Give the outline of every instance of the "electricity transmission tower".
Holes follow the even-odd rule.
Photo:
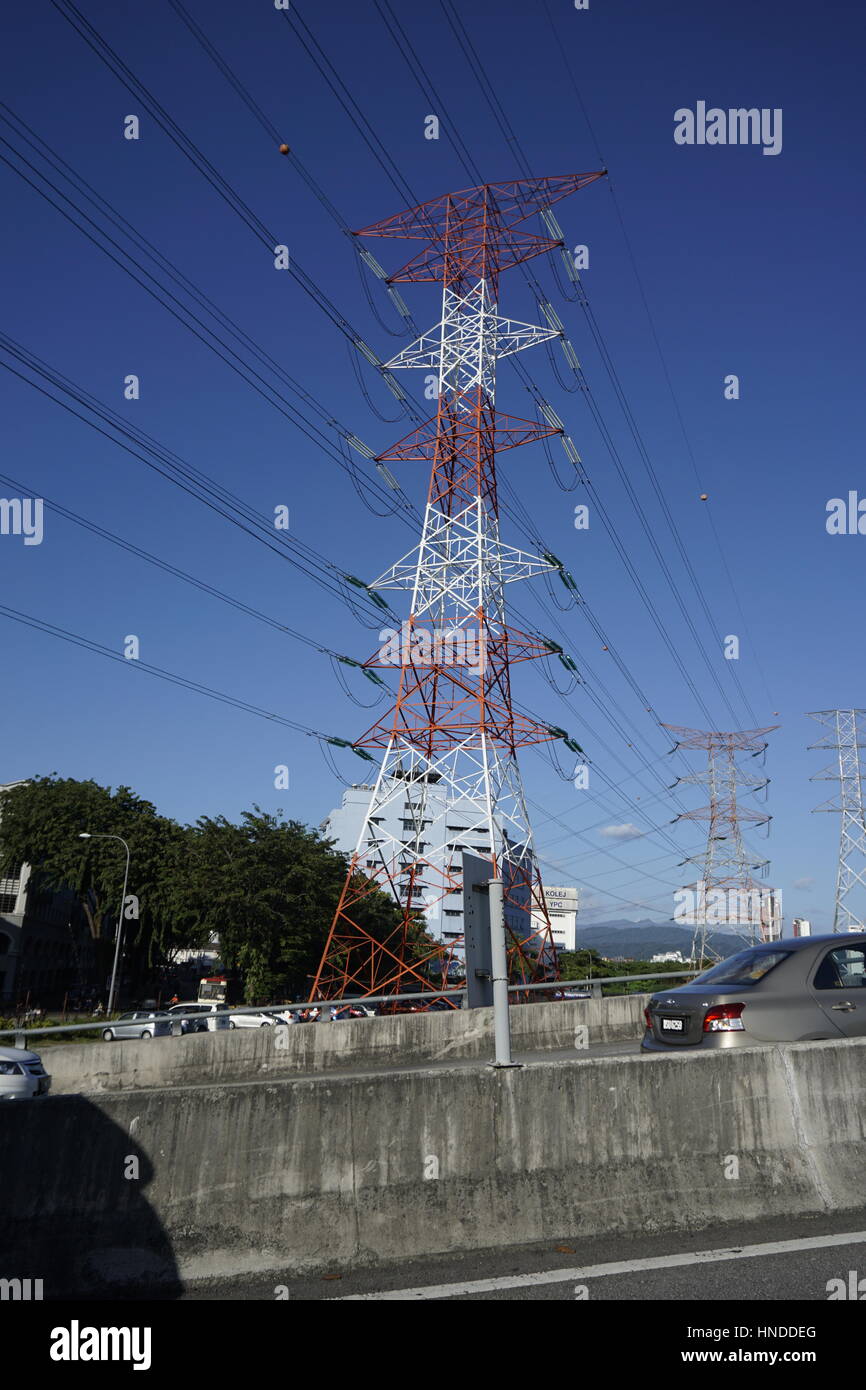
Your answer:
[[[696,730],[665,724],[675,738],[677,748],[706,750],[707,769],[680,777],[673,785],[696,784],[708,787],[709,804],[680,814],[676,821],[707,821],[707,840],[705,850],[682,861],[699,869],[698,881],[684,890],[685,908],[675,919],[694,926],[692,956],[697,962],[716,954],[708,944],[708,935],[714,930],[729,931],[751,944],[781,936],[781,918],[774,889],[755,880],[753,873],[766,874],[770,860],[757,858],[744,841],[740,822],[768,826],[771,816],[740,805],[737,791],[756,792],[768,786],[770,779],[739,766],[736,754],[747,751],[757,758],[767,747],[765,736],[777,727],[731,732]]]
[[[839,795],[814,810],[822,812],[841,812],[841,832],[835,896],[833,932],[864,931],[866,899],[862,893],[857,895],[858,912],[849,904],[848,897],[856,887],[866,888],[866,823],[864,819],[863,772],[859,750],[866,742],[861,736],[866,711],[859,709],[812,712],[809,716],[830,730],[812,749],[832,749],[838,752],[838,763],[813,776],[810,780],[839,780]]]
[[[441,321],[386,364],[389,369],[415,368],[426,372],[439,400],[435,416],[378,457],[378,463],[419,461],[431,469],[420,544],[385,571],[370,587],[411,593],[410,613],[397,651],[381,649],[365,665],[400,667],[397,700],[387,715],[355,741],[355,747],[381,751],[380,767],[311,995],[318,998],[444,986],[463,946],[460,934],[417,952],[420,913],[451,903],[451,920],[460,918],[463,835],[491,865],[491,876],[503,880],[511,976],[526,979],[547,974],[556,961],[517,761],[517,749],[562,735],[512,708],[510,664],[546,654],[545,643],[506,624],[504,585],[552,569],[549,561],[500,541],[495,454],[563,431],[552,426],[507,415],[495,410],[496,360],[556,336],[557,330],[500,317],[497,306],[499,273],[563,244],[523,229],[526,218],[603,176],[591,173],[484,185],[437,198],[364,229],[359,235],[417,239],[421,248],[388,282],[443,282]],[[362,925],[363,905],[374,889],[386,891],[401,910],[399,926],[378,936]],[[533,929],[530,912],[545,925]]]

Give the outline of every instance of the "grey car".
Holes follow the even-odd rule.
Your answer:
[[[670,1053],[678,1049],[743,1047],[765,1043],[810,1041],[866,1036],[866,932],[780,940],[746,948],[714,966],[689,983],[653,994],[645,1011],[646,1031],[641,1045],[643,1050]]]
[[[120,1016],[117,1020],[103,1028],[102,1036],[105,1041],[120,1039],[149,1039],[160,1036],[167,1036],[171,1034],[171,1021],[166,1013],[151,1011],[135,1011]]]

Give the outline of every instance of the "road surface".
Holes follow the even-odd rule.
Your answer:
[[[434,1256],[380,1268],[351,1270],[338,1265],[321,1275],[302,1278],[250,1271],[214,1283],[200,1282],[185,1295],[192,1299],[247,1300],[285,1298],[301,1301],[622,1301],[788,1302],[795,1300],[826,1302],[841,1280],[850,1297],[852,1270],[863,1283],[859,1298],[866,1299],[866,1208],[816,1217],[779,1217],[759,1222],[717,1225],[698,1232],[575,1237],[497,1250]],[[803,1321],[775,1310],[768,1314],[768,1323]]]

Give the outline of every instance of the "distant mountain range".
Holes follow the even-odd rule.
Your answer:
[[[647,961],[652,955],[679,950],[686,959],[691,951],[694,928],[667,922],[613,920],[583,926],[578,917],[577,930],[577,947],[593,948],[605,957],[623,957]],[[720,957],[726,957],[744,948],[744,941],[733,933],[711,932],[708,936],[708,944]]]

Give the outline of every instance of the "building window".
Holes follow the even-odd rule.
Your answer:
[[[17,901],[17,895],[10,893],[0,893],[0,912],[5,913],[14,913]]]
[[[451,917],[458,917],[462,916],[462,911],[458,910],[450,909],[444,909],[444,915]]]

